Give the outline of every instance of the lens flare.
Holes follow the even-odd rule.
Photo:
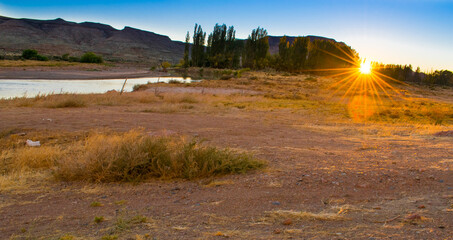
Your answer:
[[[371,62],[367,61],[369,60],[363,60],[365,61],[361,62],[359,70],[361,74],[370,74],[372,69]]]
[[[341,98],[336,101],[347,102],[348,115],[355,121],[362,122],[374,116],[379,117],[378,113],[380,109],[384,107],[384,103],[389,101],[393,102],[395,97],[406,99],[399,89],[391,84],[391,82],[407,85],[407,84],[384,74],[381,71],[383,66],[365,59],[359,58],[358,54],[352,51],[348,51],[337,47],[343,56],[339,56],[333,53],[318,48],[318,50],[333,57],[345,62],[345,65],[351,65],[346,67],[310,70],[308,71],[327,72],[331,72],[326,76],[337,80],[326,89],[335,91],[328,93],[333,98],[337,98],[339,93]]]

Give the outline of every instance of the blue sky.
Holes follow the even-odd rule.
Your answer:
[[[189,29],[192,33],[194,23],[200,23],[205,31],[210,32],[215,23],[224,23],[228,25],[234,25],[237,31],[237,37],[246,38],[253,28],[260,26],[268,30],[270,35],[317,35],[334,38],[347,43],[357,50],[361,56],[374,61],[399,64],[411,64],[415,67],[420,66],[422,70],[443,69],[453,70],[453,0],[321,0],[311,1],[281,0],[277,1],[237,0],[224,1],[214,0],[177,0],[131,1],[113,0],[93,1],[15,0],[0,0],[0,15],[19,18],[53,19],[60,17],[66,20],[78,22],[89,21],[107,23],[118,29],[129,26],[167,35],[175,40],[184,40],[185,34]]]

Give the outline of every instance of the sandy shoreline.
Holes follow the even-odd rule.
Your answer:
[[[119,69],[97,70],[64,69],[29,69],[7,68],[0,68],[0,80],[6,80],[10,79],[19,80],[40,79],[55,80],[88,80],[111,79],[139,78],[150,77],[160,77],[171,76],[167,73],[163,72],[151,71],[140,69],[125,69],[121,68]]]

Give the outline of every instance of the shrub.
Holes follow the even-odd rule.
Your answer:
[[[161,66],[163,69],[163,71],[167,71],[167,69],[171,67],[171,64],[168,62],[163,62],[161,65]]]
[[[95,54],[96,53],[90,52],[88,52],[83,55],[82,56],[80,60],[83,63],[102,63],[103,61],[102,57]]]
[[[36,58],[36,60],[41,61],[48,61],[49,60],[48,57],[40,55],[37,55]]]
[[[56,95],[52,95],[45,97],[49,100],[44,104],[45,107],[50,108],[73,108],[84,107],[86,106],[86,102],[79,96],[75,94],[60,94],[60,96]]]
[[[176,80],[169,80],[168,83],[171,84],[177,84],[182,83],[180,81]]]
[[[71,55],[68,59],[69,62],[80,62],[80,58],[72,56]]]
[[[56,178],[64,180],[85,180],[93,182],[114,182],[118,181],[135,182],[154,177],[168,179],[174,178],[193,179],[231,173],[244,173],[250,170],[263,167],[264,163],[247,154],[236,153],[226,149],[220,150],[214,147],[203,146],[200,142],[194,139],[187,141],[181,138],[157,137],[141,134],[137,131],[132,131],[119,135],[107,135],[99,134],[89,137],[74,155],[61,159],[55,172]]]
[[[22,52],[22,58],[31,60],[32,59],[36,59],[38,55],[38,54],[37,50],[31,49],[27,49]]]
[[[48,57],[44,56],[38,54],[37,50],[31,49],[27,49],[22,52],[22,58],[25,59],[30,60],[47,61],[49,60]]]
[[[146,84],[135,84],[133,87],[132,91],[134,92],[144,90],[148,88],[148,85]]]
[[[64,54],[61,56],[61,59],[65,61],[69,61],[70,54],[68,53]]]

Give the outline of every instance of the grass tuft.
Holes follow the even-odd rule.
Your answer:
[[[106,219],[102,216],[95,216],[94,221],[96,223],[100,223],[104,221]]]
[[[332,221],[337,221],[346,220],[344,219],[346,218],[341,215],[334,213],[314,213],[302,211],[284,210],[278,210],[274,211],[268,212],[267,211],[265,220],[274,222],[277,221],[282,221],[288,219],[297,220],[295,221],[309,220]]]

